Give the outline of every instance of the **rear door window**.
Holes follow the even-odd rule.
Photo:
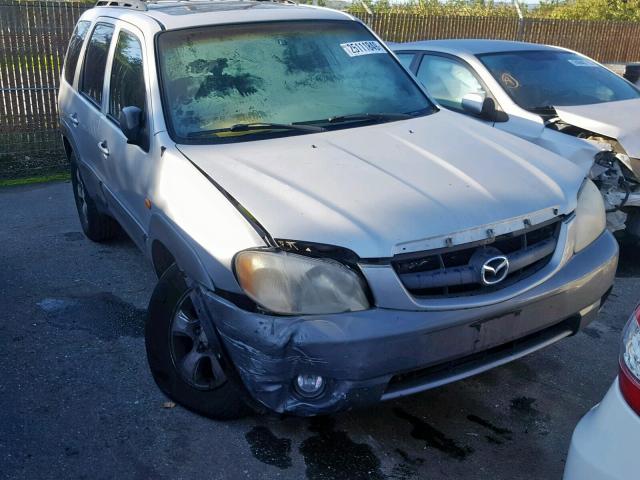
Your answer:
[[[81,49],[88,30],[90,25],[90,21],[80,21],[76,26],[70,40],[64,65],[64,78],[69,84],[73,84],[77,64]]]
[[[80,91],[84,94],[98,106],[102,105],[102,96],[106,64],[114,28],[112,24],[100,23],[96,25],[90,38],[86,51],[82,69],[82,75],[80,85]]]

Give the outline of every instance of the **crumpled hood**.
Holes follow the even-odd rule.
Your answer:
[[[433,115],[404,121],[274,139],[217,145],[179,145],[180,150],[251,213],[273,237],[337,245],[351,249],[364,258],[388,257],[400,252],[420,250],[457,232],[472,232],[455,238],[457,243],[487,237],[487,229],[511,219],[518,219],[516,229],[521,228],[524,218],[534,218],[534,223],[553,217],[556,208],[563,214],[575,209],[576,196],[584,177],[574,164],[542,148],[458,114],[441,111]]]
[[[630,157],[640,159],[640,99],[628,100],[587,105],[573,106],[554,106],[557,116],[563,121],[571,125],[617,140]]]

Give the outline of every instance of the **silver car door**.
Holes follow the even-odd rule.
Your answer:
[[[109,201],[115,215],[123,227],[138,246],[143,247],[150,216],[150,202],[147,197],[154,166],[149,152],[150,144],[151,121],[147,74],[145,72],[144,38],[141,32],[133,26],[123,22],[118,28],[114,39],[115,45],[107,70],[105,114],[101,121],[98,140],[103,148],[103,155],[107,159],[106,168]],[[120,115],[126,107],[139,109],[139,119],[141,127],[137,138],[133,140],[126,137],[120,125]]]
[[[98,20],[94,26],[84,50],[84,58],[78,80],[78,92],[71,113],[73,117],[74,128],[77,132],[76,143],[82,164],[91,171],[94,177],[101,183],[105,182],[107,162],[98,145],[98,130],[103,116],[102,109],[104,97],[104,74],[109,53],[115,25],[107,20]]]

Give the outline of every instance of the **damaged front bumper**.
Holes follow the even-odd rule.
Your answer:
[[[615,191],[613,192],[608,192],[603,195],[606,197],[607,204],[615,206],[622,205],[625,207],[640,207],[640,191],[635,191],[626,193],[621,191]]]
[[[378,308],[351,313],[286,317],[247,312],[212,292],[204,292],[205,305],[246,388],[255,401],[276,412],[309,415],[328,413],[415,393],[467,377],[520,357],[576,332],[592,320],[611,288],[617,264],[618,247],[611,234],[606,231],[593,243],[570,260],[552,277],[540,285],[512,299],[483,307],[441,311],[413,311]],[[300,374],[321,375],[325,382],[323,391],[314,398],[305,398],[294,389],[295,378]]]
[[[628,227],[628,216],[635,208],[640,207],[640,191],[637,178],[633,174],[630,163],[631,159],[625,154],[617,154],[612,151],[601,151],[595,158],[595,162],[590,171],[590,178],[595,182],[603,196],[607,215],[607,228],[612,232],[623,230]],[[623,168],[627,169],[625,174]],[[633,224],[635,221],[630,219]]]

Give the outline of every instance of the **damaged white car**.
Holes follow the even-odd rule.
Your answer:
[[[428,41],[390,45],[400,59],[426,87],[429,92],[443,107],[469,115],[542,146],[573,161],[585,169],[603,194],[608,213],[607,220],[609,229],[615,231],[624,229],[637,240],[640,235],[640,91],[632,84],[588,57],[566,49],[529,43],[472,39]]]

